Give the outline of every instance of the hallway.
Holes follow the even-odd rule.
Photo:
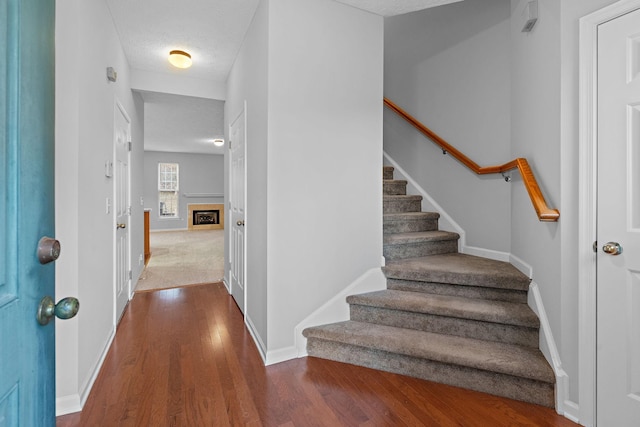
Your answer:
[[[125,311],[114,341],[82,412],[57,418],[57,427],[92,426],[226,426],[232,425],[267,426],[442,426],[573,426],[577,425],[546,408],[420,380],[315,358],[303,358],[265,367],[243,322],[241,314],[221,282],[213,285],[195,286],[136,294]]]

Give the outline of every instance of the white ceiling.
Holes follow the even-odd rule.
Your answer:
[[[216,147],[212,142],[214,138],[224,138],[224,101],[176,95],[147,92],[141,92],[145,105],[144,113],[145,135],[144,147],[146,151],[182,152],[210,154],[224,154],[224,147]]]
[[[225,82],[260,0],[106,0],[130,66],[134,69],[213,81],[217,83]],[[145,150],[222,154],[224,150],[208,145],[202,140],[216,138],[224,133],[222,120],[223,102],[219,101],[146,92],[142,94],[145,104]],[[463,0],[335,0],[383,16],[392,16]],[[192,55],[193,67],[184,70],[171,67],[167,60],[168,52],[175,49],[185,50]]]

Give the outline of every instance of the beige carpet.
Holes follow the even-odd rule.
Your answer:
[[[206,283],[218,282],[222,280],[224,273],[224,230],[204,230],[202,231],[164,231],[150,232],[150,241],[151,257],[139,280],[135,290],[136,292]]]

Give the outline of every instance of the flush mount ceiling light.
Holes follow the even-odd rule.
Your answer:
[[[224,144],[224,140],[218,138],[213,140],[213,144],[218,147],[222,147]]]
[[[178,68],[183,68],[181,69],[189,68],[192,64],[191,54],[181,50],[172,50],[169,54],[168,61],[174,66]]]

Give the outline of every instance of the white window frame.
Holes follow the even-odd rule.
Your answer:
[[[179,164],[172,162],[158,162],[158,216],[162,219],[175,219],[179,218],[179,180],[180,182],[179,173]],[[175,205],[174,212],[169,214],[163,214],[164,209],[162,207],[162,193],[171,193],[171,192],[175,193],[173,197]],[[175,185],[171,185],[173,180],[167,180],[167,171],[165,170],[167,165],[171,166],[172,169],[175,165]],[[166,188],[169,183],[171,188]],[[171,171],[168,172],[172,175]]]

